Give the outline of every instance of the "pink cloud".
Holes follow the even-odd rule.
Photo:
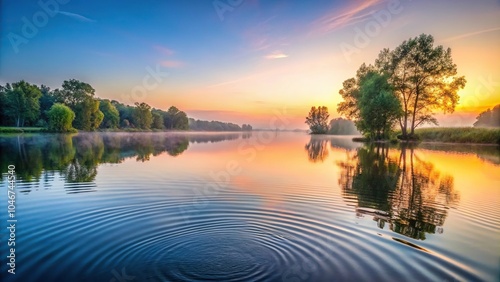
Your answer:
[[[316,33],[323,34],[328,33],[337,29],[350,25],[365,21],[371,16],[372,12],[371,8],[377,5],[383,1],[381,0],[370,0],[366,1],[352,1],[350,5],[343,9],[339,10],[335,10],[329,13],[317,20],[313,24],[313,32]],[[371,9],[368,11],[366,10]]]

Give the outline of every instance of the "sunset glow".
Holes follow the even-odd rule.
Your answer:
[[[338,94],[344,80],[354,76],[361,63],[373,63],[382,48],[393,49],[405,40],[423,33],[433,35],[437,45],[451,48],[453,60],[458,65],[458,75],[464,75],[467,81],[466,87],[459,92],[460,101],[453,115],[436,115],[442,126],[471,126],[478,113],[500,103],[500,19],[500,4],[497,0],[474,1],[385,1],[381,0],[359,1],[318,1],[313,4],[300,1],[268,1],[248,0],[220,11],[210,0],[203,3],[164,1],[154,3],[155,7],[137,2],[123,3],[119,1],[73,1],[59,5],[59,11],[52,15],[48,15],[46,24],[37,26],[33,36],[24,34],[31,31],[25,27],[27,21],[37,23],[36,13],[45,10],[35,2],[29,4],[13,1],[3,1],[1,14],[2,38],[0,52],[0,84],[22,80],[59,88],[63,80],[74,78],[91,84],[99,97],[117,100],[127,104],[144,101],[155,108],[168,109],[172,104],[188,113],[190,117],[252,124],[255,128],[268,128],[275,111],[286,109],[287,129],[306,128],[304,118],[311,106],[324,105],[329,108],[331,117],[339,117],[335,110],[342,97]],[[151,72],[161,73],[151,79]]]

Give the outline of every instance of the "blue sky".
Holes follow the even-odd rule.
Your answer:
[[[362,62],[372,63],[381,48],[393,48],[406,39],[425,33],[434,35],[437,43],[451,47],[460,72],[468,78],[468,86],[462,94],[479,100],[474,96],[482,82],[491,94],[478,102],[465,103],[461,112],[477,114],[478,109],[500,102],[497,82],[500,78],[498,67],[490,62],[500,60],[498,49],[500,41],[500,2],[496,0],[468,1],[394,1],[375,0],[359,1],[260,1],[256,0],[184,1],[91,1],[70,0],[25,1],[3,0],[1,6],[0,83],[13,82],[22,79],[56,88],[61,86],[63,80],[74,78],[90,83],[99,97],[119,100],[130,104],[144,101],[157,108],[167,108],[174,104],[196,118],[214,119],[250,123],[265,127],[273,111],[286,107],[291,117],[291,127],[303,127],[303,119],[311,105],[326,104],[334,117],[342,81],[352,76]],[[380,29],[368,36],[367,45],[356,46],[357,31],[367,32],[374,21],[376,12],[391,16],[387,23],[379,23]],[[348,54],[342,47],[347,45],[356,47],[357,53]],[[469,123],[474,120],[469,116],[457,122]],[[37,28],[35,32],[26,27],[32,24]],[[57,12],[45,11],[44,5]],[[151,78],[151,72],[161,73]]]

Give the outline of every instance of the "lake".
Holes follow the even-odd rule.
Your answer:
[[[9,165],[14,165],[16,198],[15,207],[15,276],[9,273],[7,241],[2,239],[0,248],[2,281],[344,281],[493,281],[500,277],[500,154],[498,147],[469,145],[423,144],[416,146],[385,145],[371,146],[351,142],[352,137],[312,136],[301,133],[262,132],[244,133],[83,133],[75,135],[5,135],[0,138],[2,185],[0,210],[2,225],[2,238],[10,237],[7,198]]]

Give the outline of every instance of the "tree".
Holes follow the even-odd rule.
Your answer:
[[[134,111],[134,123],[138,128],[145,129],[150,129],[153,120],[152,119],[151,107],[147,104],[143,102],[144,103],[139,103],[135,102],[136,107]]]
[[[319,106],[318,108],[314,107],[312,107],[310,111],[308,116],[306,118],[306,122],[309,126],[312,133],[313,134],[325,134],[328,130],[328,120],[329,116],[327,107],[323,106]]]
[[[386,77],[375,72],[368,72],[366,76],[362,78],[358,103],[359,113],[360,119],[355,123],[358,129],[372,140],[388,139],[393,126],[401,115],[401,103],[395,95],[391,86],[388,82]]]
[[[17,127],[24,126],[25,122],[34,122],[38,118],[40,109],[39,100],[42,94],[37,86],[28,83],[22,80],[11,85],[8,84],[4,89],[5,93],[5,114],[9,117],[14,120]]]
[[[375,63],[375,67],[382,73],[388,76],[389,83],[393,86],[395,92],[401,102],[403,111],[399,121],[403,139],[413,138],[415,128],[424,123],[432,123],[437,124],[437,120],[433,116],[435,110],[442,110],[446,113],[452,113],[459,99],[457,92],[465,86],[466,82],[465,78],[457,76],[457,66],[453,62],[450,48],[446,49],[441,46],[434,47],[434,38],[430,35],[423,34],[417,37],[409,39],[393,50],[385,49],[381,51]]]
[[[63,81],[62,90],[57,89],[54,93],[57,102],[63,103],[69,106],[75,113],[76,117],[74,121],[74,127],[78,129],[87,130],[93,130],[98,128],[104,117],[104,115],[99,109],[99,100],[94,98],[95,92],[91,85],[74,79]]]
[[[130,123],[133,121],[133,117],[135,109],[134,107],[122,104],[115,100],[110,101],[114,107],[115,106],[119,113],[119,117],[120,119],[119,123],[121,127],[129,127],[134,125]]]
[[[345,100],[338,105],[338,112],[354,120],[357,129],[370,139],[386,139],[388,138],[394,124],[401,115],[401,104],[394,92],[393,88],[389,83],[386,75],[381,75],[372,65],[366,66],[364,63],[357,72],[356,78],[347,79],[344,83],[344,88],[339,92]]]
[[[48,122],[48,117],[47,113],[55,102],[55,97],[49,87],[45,86],[46,85],[41,85],[40,90],[42,94],[39,100],[40,108],[40,119],[42,122],[42,124],[47,124]]]
[[[0,85],[0,125],[7,125],[8,123],[7,119],[9,119],[8,115],[6,113],[7,104],[6,103],[6,95],[7,87],[10,87],[10,84],[9,86],[8,82],[6,86]]]
[[[160,111],[155,111],[157,110],[153,111],[152,112],[152,123],[151,127],[155,129],[164,129],[164,124],[163,117]]]
[[[108,100],[101,100],[99,104],[99,109],[103,114],[104,115],[102,123],[100,125],[101,128],[117,128],[119,124],[120,120],[120,116],[118,111],[114,105]]]
[[[476,117],[477,121],[474,123],[474,127],[500,127],[500,104],[496,105],[493,109],[489,109],[481,113]]]
[[[362,79],[366,76],[368,72],[375,71],[374,66],[367,66],[363,63],[357,71],[355,78],[349,78],[343,82],[343,88],[339,92],[344,101],[338,104],[337,111],[342,115],[346,117],[350,120],[356,121],[360,119],[359,103],[360,95],[360,91],[359,91]]]
[[[48,119],[48,126],[49,130],[53,131],[62,132],[69,132],[73,130],[72,124],[75,117],[75,113],[68,107],[60,103],[55,103],[50,109],[47,113]]]
[[[185,112],[181,111],[177,108],[175,106],[171,106],[168,110],[164,116],[164,124],[166,129],[172,129],[185,130],[189,129],[189,121],[187,116]]]

